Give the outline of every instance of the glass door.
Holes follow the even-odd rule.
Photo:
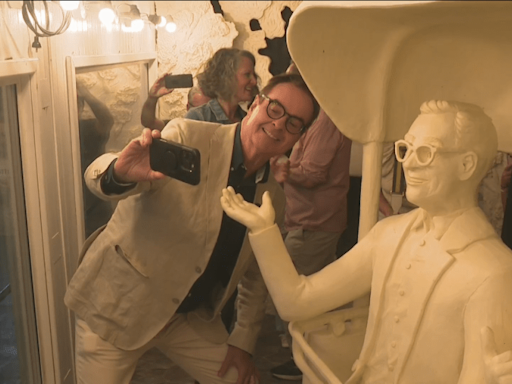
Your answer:
[[[23,183],[18,117],[17,94],[16,85],[0,86],[0,384],[33,384],[41,383],[41,373],[40,369],[31,268]]]

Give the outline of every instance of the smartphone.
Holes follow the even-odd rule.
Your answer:
[[[197,185],[200,181],[200,153],[197,149],[173,142],[160,139],[153,139],[150,149],[150,165],[153,170],[158,171],[168,176],[191,185]]]
[[[169,89],[182,88],[191,88],[193,85],[193,78],[191,74],[182,74],[180,75],[166,75],[164,79],[165,79],[165,87]]]

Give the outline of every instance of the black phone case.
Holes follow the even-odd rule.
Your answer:
[[[182,88],[189,88],[193,86],[193,78],[191,74],[183,74],[179,75],[167,75],[165,78],[165,87],[169,89]]]
[[[197,185],[200,181],[200,154],[199,150],[181,144],[160,139],[153,139],[150,149],[150,165],[153,170],[158,171],[168,176],[191,185]]]

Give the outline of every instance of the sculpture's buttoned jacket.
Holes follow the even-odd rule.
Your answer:
[[[392,382],[404,384],[424,384],[485,383],[484,359],[481,344],[481,328],[489,325],[494,331],[499,353],[512,349],[512,253],[501,241],[479,208],[472,208],[457,217],[439,239],[427,232],[419,245],[427,256],[423,265],[418,265],[420,278],[414,284],[414,298],[403,313],[403,318],[397,318],[397,326],[402,327],[396,353],[396,364],[390,365]],[[365,367],[373,353],[385,309],[385,287],[394,286],[389,284],[395,260],[403,243],[407,241],[409,231],[415,226],[422,225],[425,212],[420,208],[409,213],[388,218],[378,223],[358,244],[342,257],[313,276],[297,278],[285,271],[288,260],[275,254],[285,254],[285,249],[277,250],[280,235],[277,227],[249,236],[279,313],[287,320],[299,320],[317,315],[337,307],[371,291],[369,319],[364,344],[359,358],[354,367],[354,372],[347,384],[359,383],[365,371]]]
[[[403,329],[396,367],[391,367],[394,371],[394,383],[447,383],[485,383],[484,360],[482,354],[480,335],[482,326],[491,326],[495,331],[502,352],[512,347],[512,299],[508,293],[512,288],[512,254],[499,239],[479,207],[466,212],[457,218],[438,241],[429,232],[419,244],[429,256],[422,269],[422,276],[414,286],[415,296],[421,299],[411,302],[406,315],[410,320],[406,322],[407,326]],[[347,384],[354,383],[363,371],[365,362],[369,358],[378,329],[384,295],[383,288],[390,273],[400,245],[407,239],[407,234],[413,225],[421,225],[424,212],[420,208],[405,217],[397,217],[385,222],[375,228],[373,243],[378,246],[373,249],[373,272],[370,316],[363,349],[353,377]]]

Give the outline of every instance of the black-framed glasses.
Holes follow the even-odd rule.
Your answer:
[[[287,113],[283,105],[276,100],[270,98],[264,94],[260,94],[262,98],[263,98],[269,101],[267,108],[266,107],[267,114],[271,119],[276,120],[281,118],[286,115],[288,117],[285,123],[286,130],[292,134],[299,134],[303,132],[306,128],[304,121],[300,118]]]
[[[434,159],[437,152],[453,153],[460,152],[459,150],[450,150],[433,146],[428,144],[423,144],[417,147],[410,143],[404,140],[399,140],[395,142],[395,155],[398,161],[403,163],[415,152],[417,161],[420,166],[427,166],[432,163]]]

